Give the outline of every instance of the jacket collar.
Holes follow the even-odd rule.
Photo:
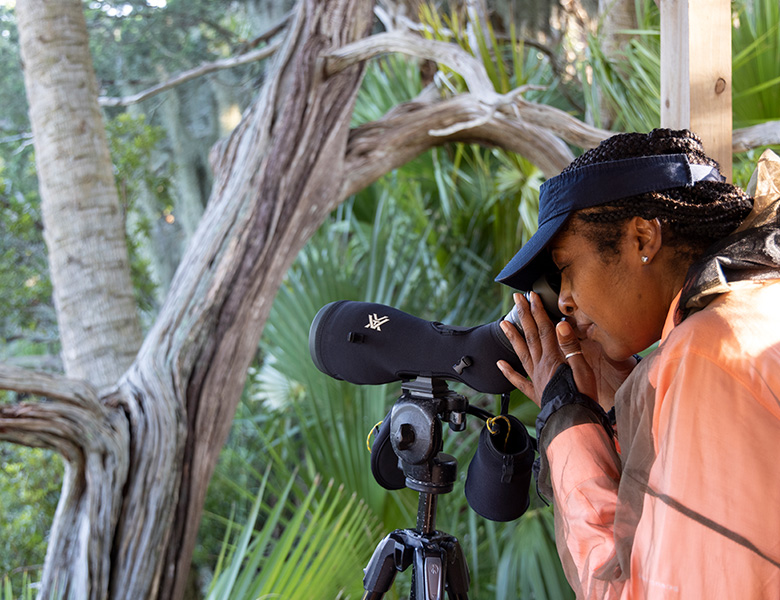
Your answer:
[[[733,290],[737,287],[780,278],[780,157],[767,149],[762,156],[749,188],[755,186],[754,197],[754,208],[739,228],[722,240],[710,247],[707,254],[691,266],[680,294],[672,305],[675,325],[697,311],[705,307],[719,295]]]

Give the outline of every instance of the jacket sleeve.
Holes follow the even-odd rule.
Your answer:
[[[597,403],[577,391],[570,367],[562,365],[544,391],[537,425],[540,459],[538,478],[538,491],[553,499],[555,508],[556,542],[567,579],[579,598],[618,598],[622,586],[619,573],[599,574],[606,563],[614,564],[615,547],[613,530],[620,474],[620,461],[608,417]]]

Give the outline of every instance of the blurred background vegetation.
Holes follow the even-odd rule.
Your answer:
[[[308,356],[308,327],[320,306],[337,299],[365,300],[391,305],[423,318],[465,326],[496,320],[509,308],[509,292],[493,282],[493,276],[535,230],[541,172],[522,156],[474,145],[458,144],[440,147],[410,162],[343,203],[304,248],[276,299],[226,447],[210,489],[194,562],[192,598],[253,599],[272,593],[282,598],[360,598],[362,571],[378,541],[391,529],[414,526],[417,496],[408,490],[387,493],[372,478],[365,438],[400,394],[400,385],[360,387],[336,381],[317,371]],[[619,32],[623,43],[607,53],[602,18],[594,4],[511,0],[488,3],[492,11],[489,22],[472,23],[462,2],[405,2],[416,10],[406,15],[432,37],[457,43],[482,59],[497,90],[504,92],[523,84],[536,85],[525,98],[555,106],[603,128],[646,131],[659,125],[659,14],[653,0],[635,0],[636,26]],[[233,128],[262,83],[266,63],[255,63],[207,75],[137,104],[104,110],[125,219],[139,310],[148,326],[153,320],[211,191],[208,149]],[[58,346],[12,2],[0,5],[0,140],[0,277],[0,360],[29,367],[59,370]],[[266,44],[256,38],[284,19],[293,2],[179,0],[118,2],[95,0],[84,3],[96,69],[104,96],[121,97],[143,90],[179,71]],[[459,483],[439,504],[438,527],[460,539],[471,571],[473,598],[571,598],[555,552],[551,511],[533,491],[531,509],[515,523],[497,524],[478,517],[466,504],[462,485],[482,422],[476,421],[463,433],[445,435],[446,449],[460,460]],[[31,597],[59,494],[60,460],[47,452],[4,444],[0,446],[0,538],[8,550],[0,554],[3,599]],[[734,128],[780,119],[780,17],[777,0],[733,1]],[[418,61],[392,56],[370,62],[354,113],[355,125],[373,120],[426,88],[462,89],[458,75]],[[746,185],[759,150],[735,156],[736,183]],[[534,406],[516,392],[510,410],[532,427]],[[496,399],[460,389],[472,403],[496,411]],[[392,597],[405,597],[409,573],[399,576]],[[0,401],[19,400],[8,393]]]

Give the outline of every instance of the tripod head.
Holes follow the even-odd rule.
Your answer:
[[[465,493],[470,507],[483,517],[497,521],[509,521],[517,518],[528,508],[530,479],[535,446],[524,425],[513,416],[506,414],[506,396],[501,415],[495,416],[469,404],[465,397],[448,389],[446,381],[439,378],[420,377],[403,383],[401,396],[381,424],[372,448],[371,467],[375,480],[387,490],[396,490],[405,487],[421,492],[435,494],[451,492],[456,476],[457,465],[455,458],[442,452],[442,422],[447,422],[452,431],[463,431],[466,426],[466,415],[470,414],[486,421],[476,452],[469,465]]]
[[[435,521],[438,495],[452,491],[457,474],[457,460],[443,451],[442,422],[448,422],[452,430],[459,431],[465,430],[468,402],[465,397],[449,390],[443,378],[418,377],[402,384],[402,393],[385,420],[372,450],[372,471],[382,485],[391,480],[393,488],[408,487],[420,493],[416,529],[396,530],[384,538],[377,547],[364,573],[365,600],[380,600],[389,589],[396,573],[413,566],[412,599],[440,600],[447,593],[451,600],[466,600],[469,584],[468,568],[457,538],[436,530]]]
[[[429,377],[420,377],[402,385],[402,395],[393,407],[390,416],[390,441],[405,476],[405,486],[416,491],[431,494],[447,493],[452,490],[456,475],[456,463],[455,458],[442,453],[442,421],[448,422],[453,430],[462,431],[466,424],[465,420],[468,403],[465,397],[449,390],[445,380]]]

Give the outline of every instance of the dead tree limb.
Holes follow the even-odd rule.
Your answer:
[[[177,74],[166,81],[132,95],[121,97],[108,97],[102,96],[98,98],[99,104],[104,107],[112,107],[127,106],[141,102],[163,92],[192,80],[220,70],[232,68],[267,58],[275,53],[282,43],[277,41],[262,48],[256,49],[241,55],[203,64],[199,66]]]

